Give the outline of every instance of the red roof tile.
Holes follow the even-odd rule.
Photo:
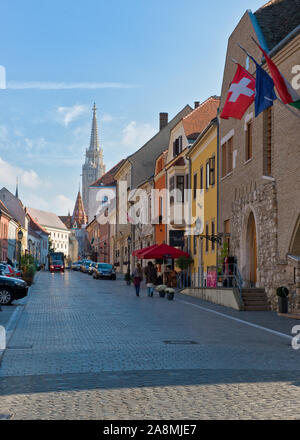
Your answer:
[[[220,103],[220,97],[212,96],[202,103],[195,109],[189,114],[182,119],[183,124],[186,136],[189,138],[196,139],[198,135],[202,132],[212,119],[216,117],[218,108]]]

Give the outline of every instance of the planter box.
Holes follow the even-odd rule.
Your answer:
[[[169,300],[173,300],[174,296],[174,293],[167,293],[167,299]]]
[[[159,293],[159,297],[165,297],[165,292],[164,291],[160,291]]]

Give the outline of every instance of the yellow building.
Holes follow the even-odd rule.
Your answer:
[[[208,286],[212,287],[216,286],[217,248],[217,243],[214,239],[217,233],[217,118],[214,118],[202,132],[198,137],[187,156],[190,160],[190,180],[192,193],[191,196],[191,225],[195,227],[191,229],[190,244],[191,255],[194,259],[194,263],[191,267],[191,281],[193,286]],[[209,239],[204,237],[208,235]]]

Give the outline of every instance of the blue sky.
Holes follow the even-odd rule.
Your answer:
[[[188,103],[205,100],[208,96],[220,93],[228,37],[246,10],[250,8],[253,12],[264,3],[256,0],[217,0],[212,3],[200,0],[88,0],[53,0],[45,2],[29,0],[2,0],[0,24],[0,65],[5,66],[7,88],[0,91],[0,184],[15,192],[16,175],[20,176],[19,194],[25,205],[66,215],[68,210],[72,211],[78,188],[85,149],[89,143],[93,101],[98,107],[99,136],[107,169],[137,149],[158,130],[158,112],[168,112],[170,118]]]

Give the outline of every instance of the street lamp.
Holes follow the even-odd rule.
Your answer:
[[[19,254],[19,270],[21,270],[21,244],[23,237],[23,233],[21,229],[20,228],[17,235],[18,235]]]
[[[128,271],[129,275],[131,273],[130,270],[130,256],[131,240],[131,236],[128,236],[127,243],[128,241]]]

